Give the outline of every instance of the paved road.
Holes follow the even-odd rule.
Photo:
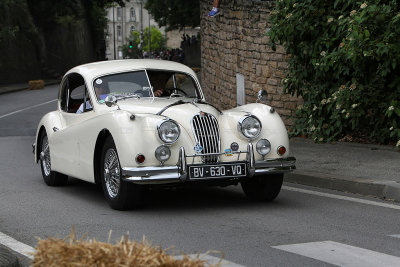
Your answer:
[[[254,203],[247,200],[239,187],[154,191],[149,194],[147,206],[142,210],[121,212],[111,210],[106,203],[100,190],[94,185],[72,179],[68,186],[55,188],[48,187],[43,183],[39,167],[34,163],[31,148],[36,125],[43,114],[55,108],[56,101],[31,108],[27,108],[56,99],[56,87],[47,87],[44,91],[18,92],[0,96],[0,155],[0,232],[32,247],[36,244],[36,237],[58,236],[66,237],[74,225],[79,235],[87,233],[88,237],[106,241],[110,230],[115,241],[128,232],[132,239],[140,240],[144,235],[154,244],[166,247],[175,246],[177,252],[194,253],[203,253],[209,250],[221,251],[228,261],[247,266],[327,266],[331,264],[353,266],[400,266],[400,206],[389,202],[382,202],[357,196],[307,187],[296,187],[287,183],[276,201],[272,203]],[[29,260],[20,256],[24,265],[29,265]]]

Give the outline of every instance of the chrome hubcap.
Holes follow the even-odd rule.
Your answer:
[[[40,154],[40,157],[43,169],[45,176],[49,176],[51,171],[51,165],[50,154],[50,150],[47,137],[46,135],[43,139],[42,144],[42,150]]]
[[[119,162],[117,154],[115,150],[116,149],[111,148],[106,151],[104,162],[104,176],[106,188],[110,197],[114,198],[118,195],[120,187],[120,175]]]

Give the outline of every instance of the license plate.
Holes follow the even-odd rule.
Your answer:
[[[195,179],[209,178],[213,178],[226,177],[226,178],[233,177],[242,177],[247,175],[246,163],[241,163],[227,164],[222,163],[217,165],[193,165],[189,166],[189,172],[190,178]]]

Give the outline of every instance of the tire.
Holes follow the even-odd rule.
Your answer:
[[[101,167],[99,171],[104,195],[111,208],[117,210],[124,210],[141,207],[143,203],[143,195],[144,191],[142,186],[127,182],[122,180],[121,169],[115,143],[110,135],[105,141],[102,149],[101,160],[99,167]]]
[[[0,247],[0,266],[15,267],[21,267],[21,266],[17,257],[7,248]]]
[[[256,201],[272,201],[277,197],[280,192],[283,181],[283,174],[272,174],[268,175],[260,176],[255,176],[255,177],[245,181],[242,181],[241,184],[243,190],[246,196],[250,199]]]
[[[66,185],[68,181],[68,176],[51,170],[50,148],[46,131],[43,131],[40,138],[40,146],[38,147],[40,152],[39,157],[40,155],[40,160],[39,158],[41,169],[42,175],[45,183],[49,186],[59,186]]]

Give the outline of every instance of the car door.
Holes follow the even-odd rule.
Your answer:
[[[81,167],[80,155],[81,151],[80,144],[81,144],[80,140],[85,130],[84,122],[94,116],[90,99],[84,79],[80,74],[74,73],[70,73],[62,82],[59,96],[60,106],[60,116],[62,123],[62,127],[54,132],[51,146],[53,150],[53,154],[52,165],[54,169],[74,177],[81,178]]]

